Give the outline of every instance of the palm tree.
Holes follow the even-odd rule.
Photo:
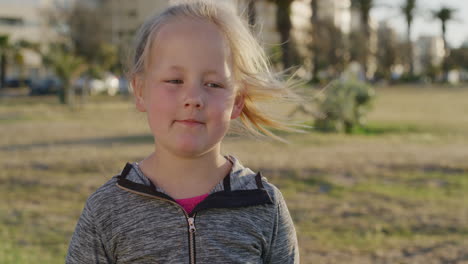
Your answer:
[[[433,10],[433,15],[435,19],[439,19],[441,23],[442,32],[442,36],[444,44],[444,50],[447,51],[448,47],[447,48],[446,33],[446,28],[447,22],[454,19],[454,13],[457,10],[443,6],[438,10]]]
[[[371,33],[370,23],[370,12],[371,10],[374,6],[374,1],[372,0],[351,0],[351,4],[353,8],[355,8],[359,11],[361,23],[362,27],[363,25],[364,39],[365,43],[363,43],[363,47],[365,47],[363,51],[363,56],[362,60],[364,71],[367,75],[367,71],[368,67],[367,63],[369,56],[370,51],[369,48],[370,37]]]
[[[12,46],[11,53],[12,54],[14,59],[14,63],[18,66],[19,66],[20,74],[19,78],[23,85],[26,85],[25,78],[26,80],[24,64],[25,65],[24,61],[25,57],[23,55],[25,51],[31,51],[37,54],[40,54],[40,44],[32,42],[25,40],[20,40],[15,42]]]
[[[68,52],[63,46],[53,46],[48,54],[44,56],[44,63],[51,67],[57,76],[63,83],[63,91],[59,95],[60,103],[65,104],[72,106],[74,105],[74,91],[72,86],[72,82],[81,74],[87,69],[87,66],[82,58],[73,54],[72,52]]]
[[[406,0],[403,6],[401,6],[401,11],[403,14],[406,20],[407,26],[407,34],[408,56],[410,65],[410,69],[409,72],[411,76],[414,74],[413,52],[413,51],[411,39],[411,30],[414,17],[414,15],[416,8],[416,4],[417,0]]]
[[[29,42],[23,40],[12,43],[9,40],[9,35],[0,35],[0,88],[5,87],[6,71],[9,59],[14,61],[15,65],[19,66],[21,75],[20,76],[24,81],[24,57],[22,51],[28,49],[35,50],[35,45]]]
[[[446,30],[447,22],[454,19],[454,14],[456,10],[448,7],[443,6],[438,10],[434,10],[433,13],[434,18],[440,20],[442,29],[442,36],[445,54],[442,66],[444,73],[444,79],[446,78],[447,72],[448,71],[447,66],[446,59],[449,55],[449,51],[446,38]]]

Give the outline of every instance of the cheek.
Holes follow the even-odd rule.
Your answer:
[[[230,118],[234,102],[233,101],[231,98],[223,97],[222,98],[218,98],[212,101],[216,102],[215,103],[215,108],[214,108],[216,113],[215,114],[220,118],[224,120],[230,120]]]
[[[174,114],[176,101],[175,97],[170,93],[155,89],[154,91],[148,94],[149,99],[147,105],[147,114],[150,127],[154,131],[158,130],[158,125],[161,123],[165,123],[172,120],[174,118]]]
[[[176,98],[175,93],[170,90],[163,87],[152,87],[148,93],[148,106],[152,109],[156,109],[163,110],[168,108],[172,105],[173,107],[176,102]]]

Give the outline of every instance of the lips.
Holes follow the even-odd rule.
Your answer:
[[[203,125],[204,123],[200,121],[193,119],[188,119],[184,120],[176,120],[176,124],[177,123],[188,126],[194,126]]]

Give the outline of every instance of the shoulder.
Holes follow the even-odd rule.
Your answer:
[[[268,193],[274,204],[284,203],[284,199],[282,193],[279,188],[272,183],[267,180],[267,178],[262,176],[261,178],[263,187]]]
[[[270,193],[274,195],[278,189],[272,184],[268,182],[267,178],[263,176],[262,172],[256,172],[252,170],[248,167],[243,166],[241,162],[235,157],[231,155],[225,156],[233,163],[232,168],[230,174],[230,180],[232,189],[237,190],[243,190],[266,189]]]
[[[254,172],[250,171],[250,173],[246,173],[240,177],[234,179],[236,182],[238,187],[241,187],[237,189],[246,190],[258,190],[258,189],[266,191],[271,200],[274,205],[278,205],[280,203],[284,203],[284,199],[282,194],[279,188],[272,183],[268,181],[266,177],[265,178],[261,172],[254,173]]]
[[[94,202],[100,199],[104,198],[108,196],[115,191],[116,187],[117,180],[116,176],[115,176],[111,178],[105,183],[99,187],[89,196],[88,201],[93,202]]]
[[[117,186],[117,178],[118,177],[114,176],[105,183],[96,189],[86,200],[85,209],[91,212],[102,212],[110,206],[114,204],[118,200],[120,195],[121,196],[125,194]]]
[[[283,201],[283,197],[280,190],[273,184],[269,182],[262,172],[255,172],[248,167],[244,167],[238,159],[233,156],[228,156],[229,160],[233,163],[232,170],[230,174],[230,179],[231,185],[233,190],[249,190],[264,189],[268,194],[274,205]]]

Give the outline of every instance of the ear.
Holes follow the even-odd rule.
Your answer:
[[[146,108],[144,100],[144,81],[141,76],[137,76],[133,78],[131,83],[134,91],[135,100],[135,104],[138,111],[142,112],[146,112]]]
[[[245,98],[243,93],[241,93],[237,95],[234,102],[233,109],[231,115],[231,119],[235,119],[239,117],[241,115],[245,102]]]

